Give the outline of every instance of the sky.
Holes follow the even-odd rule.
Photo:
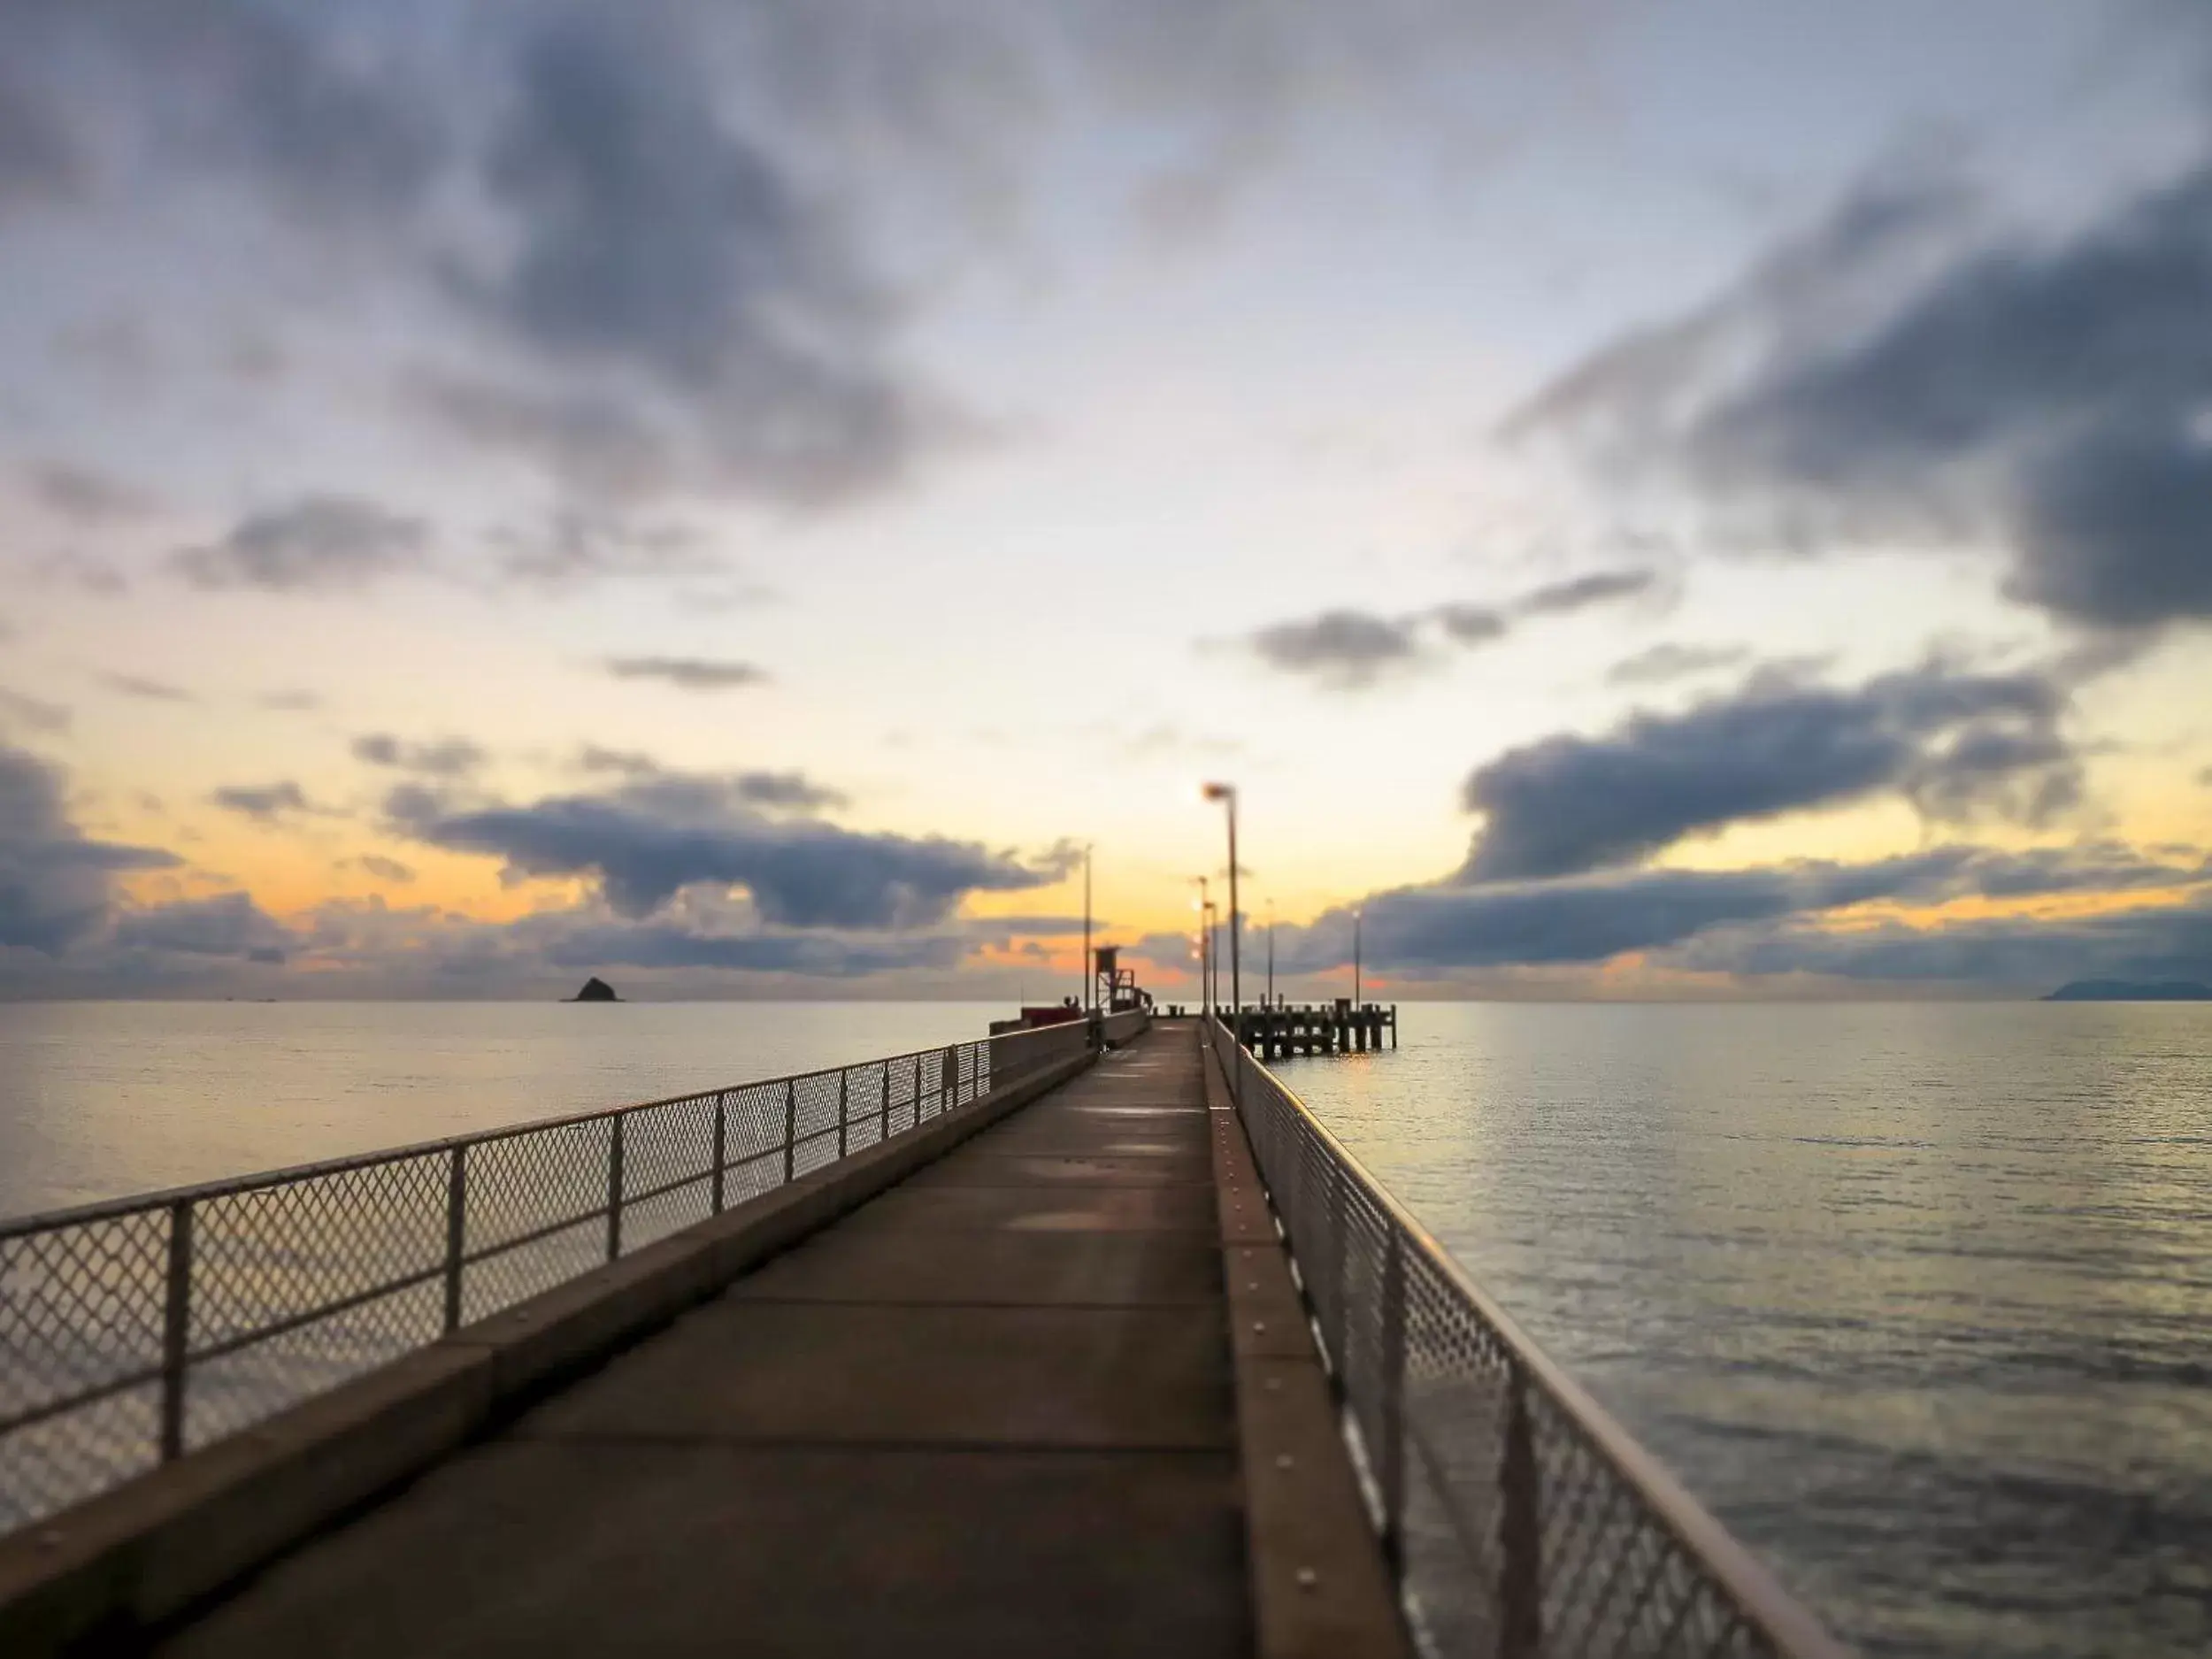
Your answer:
[[[598,973],[633,995],[1051,999],[1078,989],[1086,847],[1099,924],[1163,997],[1189,998],[1196,877],[1225,900],[1225,816],[1198,786],[1236,787],[1246,978],[1300,996],[1348,991],[1356,911],[1365,990],[1381,998],[2024,995],[2078,977],[2212,977],[2212,12],[2187,0],[1502,4],[1492,0],[725,0],[725,4],[0,0],[0,996],[544,996]]]

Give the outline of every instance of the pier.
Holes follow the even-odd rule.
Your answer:
[[[1397,1048],[1397,1006],[1365,1003],[1356,1006],[1348,998],[1328,1003],[1296,1005],[1266,1005],[1238,1010],[1233,1021],[1240,1041],[1263,1059],[1376,1051],[1384,1048],[1386,1033],[1390,1048]]]
[[[1226,1025],[1132,1013],[0,1226],[0,1484],[19,1523],[0,1542],[0,1652],[189,1656],[638,1653],[1340,1655],[1718,1653],[1830,1659],[1841,1651],[1431,1243]]]

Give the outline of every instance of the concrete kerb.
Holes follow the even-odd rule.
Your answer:
[[[0,1540],[0,1651],[13,1659],[127,1649],[150,1631],[383,1492],[451,1454],[549,1386],[670,1321],[757,1265],[872,1199],[913,1171],[1087,1069],[1097,1057],[1089,1051],[1043,1067],[1033,1076],[590,1272],[58,1515]]]
[[[1202,1042],[1218,1200],[1236,1400],[1252,1602],[1260,1659],[1409,1659],[1413,1650],[1382,1552],[1360,1493],[1304,1303],[1290,1275],[1290,1260],[1244,1131],[1210,1044]]]

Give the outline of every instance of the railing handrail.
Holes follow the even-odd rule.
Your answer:
[[[1297,1092],[1236,1039],[1225,1020],[1212,1021],[1217,1033],[1233,1042],[1244,1064],[1274,1088],[1343,1171],[1459,1296],[1464,1298],[1534,1380],[1550,1395],[1577,1432],[1589,1440],[1646,1502],[1652,1513],[1691,1555],[1701,1563],[1745,1618],[1793,1659],[1851,1659],[1851,1653],[1646,1449],[1482,1288],[1423,1224],[1327,1126]]]
[[[221,1197],[413,1158],[673,1105],[707,1102],[734,1093],[774,1087],[878,1065],[892,1065],[964,1048],[1015,1041],[1062,1028],[1048,1026],[973,1038],[791,1073],[759,1078],[652,1099],[526,1120],[480,1130],[250,1173],[126,1195],[0,1219],[0,1241],[40,1231],[104,1219],[183,1202]]]

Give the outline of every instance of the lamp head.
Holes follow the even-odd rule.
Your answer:
[[[1225,782],[1210,781],[1201,785],[1202,798],[1208,802],[1227,801],[1234,798],[1235,790],[1233,786]]]

